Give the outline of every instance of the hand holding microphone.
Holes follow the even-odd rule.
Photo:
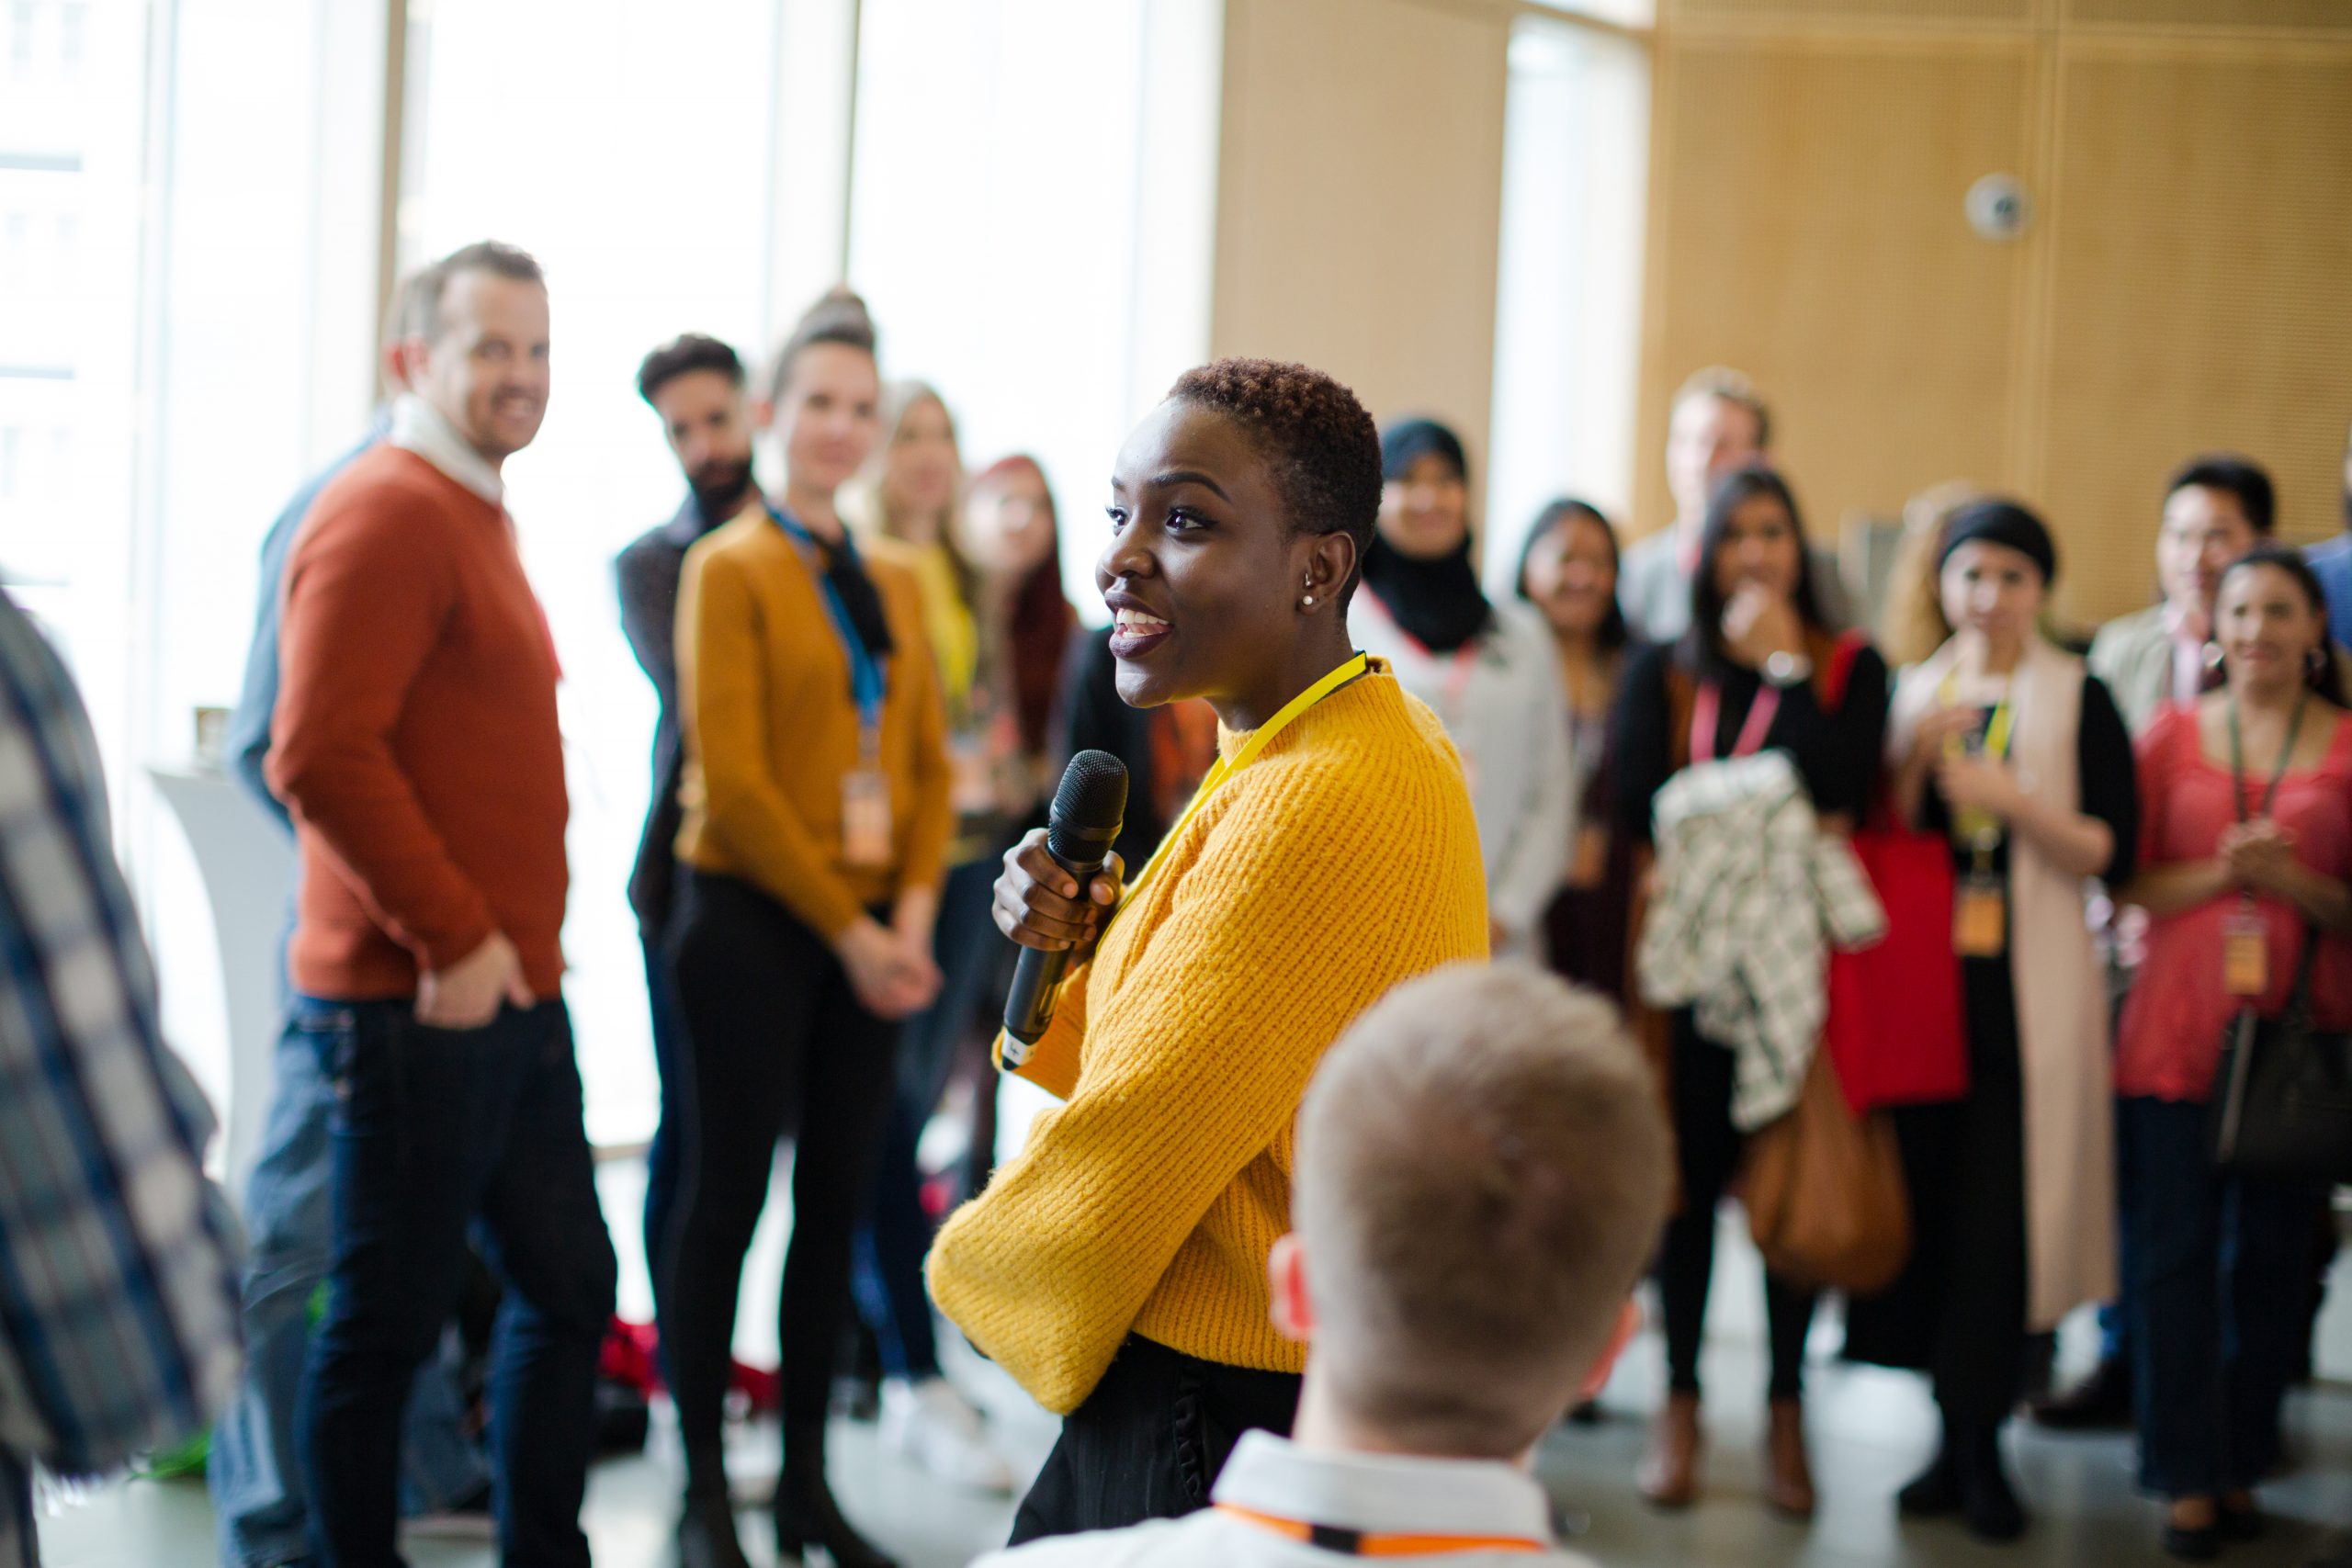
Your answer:
[[[1104,752],[1089,750],[1073,757],[1057,791],[1046,830],[1031,832],[1006,856],[1004,873],[996,885],[993,914],[1000,929],[1023,948],[1004,1011],[1006,1066],[1018,1067],[1048,1025],[1071,957],[1091,946],[1117,901],[1125,866],[1112,848],[1122,824],[1128,779],[1125,763]]]
[[[1004,856],[1004,872],[995,886],[994,919],[1000,930],[1022,947],[1043,952],[1082,952],[1098,936],[1101,919],[1115,905],[1123,885],[1124,866],[1115,852],[1109,855],[1082,897],[1077,879],[1048,851],[1046,829],[1033,829]]]

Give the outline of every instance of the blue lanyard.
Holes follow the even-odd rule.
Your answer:
[[[851,666],[852,694],[859,714],[862,747],[869,762],[878,754],[882,711],[888,690],[884,670],[866,647],[824,564],[823,551],[807,528],[772,502],[764,502],[771,519],[796,543],[818,581],[831,619]],[[855,550],[845,534],[840,547],[854,561]]]

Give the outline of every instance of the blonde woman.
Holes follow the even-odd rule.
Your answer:
[[[1937,484],[1914,495],[1904,505],[1902,536],[1886,581],[1878,626],[1877,645],[1891,668],[1900,670],[1923,661],[1943,646],[1954,632],[1942,609],[1939,565],[1943,535],[1952,516],[1983,493],[1970,481],[1956,479]]]
[[[856,1237],[853,1276],[861,1316],[872,1332],[882,1373],[880,1433],[885,1445],[933,1476],[983,1491],[1009,1491],[1013,1472],[991,1441],[978,1409],[942,1375],[922,1270],[932,1231],[921,1197],[916,1148],[1004,947],[988,915],[997,860],[1023,825],[1034,798],[1008,803],[995,760],[1007,725],[982,642],[987,576],[967,554],[966,474],[953,415],[934,388],[911,379],[889,385],[882,400],[879,441],[860,477],[845,489],[843,508],[875,558],[902,565],[915,580],[943,699],[955,820],[931,953],[943,980],[936,1000],[906,1021],[868,1214]]]

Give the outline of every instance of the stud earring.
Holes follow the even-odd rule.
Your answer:
[[[1310,594],[1304,597],[1302,603],[1304,607],[1312,607],[1315,602],[1314,596]]]

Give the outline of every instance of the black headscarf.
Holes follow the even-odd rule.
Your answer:
[[[1939,570],[1962,544],[1979,541],[2003,546],[2029,557],[2040,570],[2045,587],[2054,582],[2057,568],[2055,546],[2046,527],[2035,514],[2012,501],[1992,499],[1973,502],[1953,515],[1947,525],[1939,561]]]
[[[1376,533],[1363,562],[1363,581],[1405,632],[1435,654],[1452,653],[1484,632],[1492,621],[1492,609],[1479,585],[1467,534],[1458,549],[1433,559],[1406,557]],[[1459,439],[1448,428],[1424,418],[1394,423],[1382,436],[1383,478],[1388,482],[1402,479],[1419,457],[1434,455],[1451,466],[1466,485],[1468,478],[1466,456]]]

